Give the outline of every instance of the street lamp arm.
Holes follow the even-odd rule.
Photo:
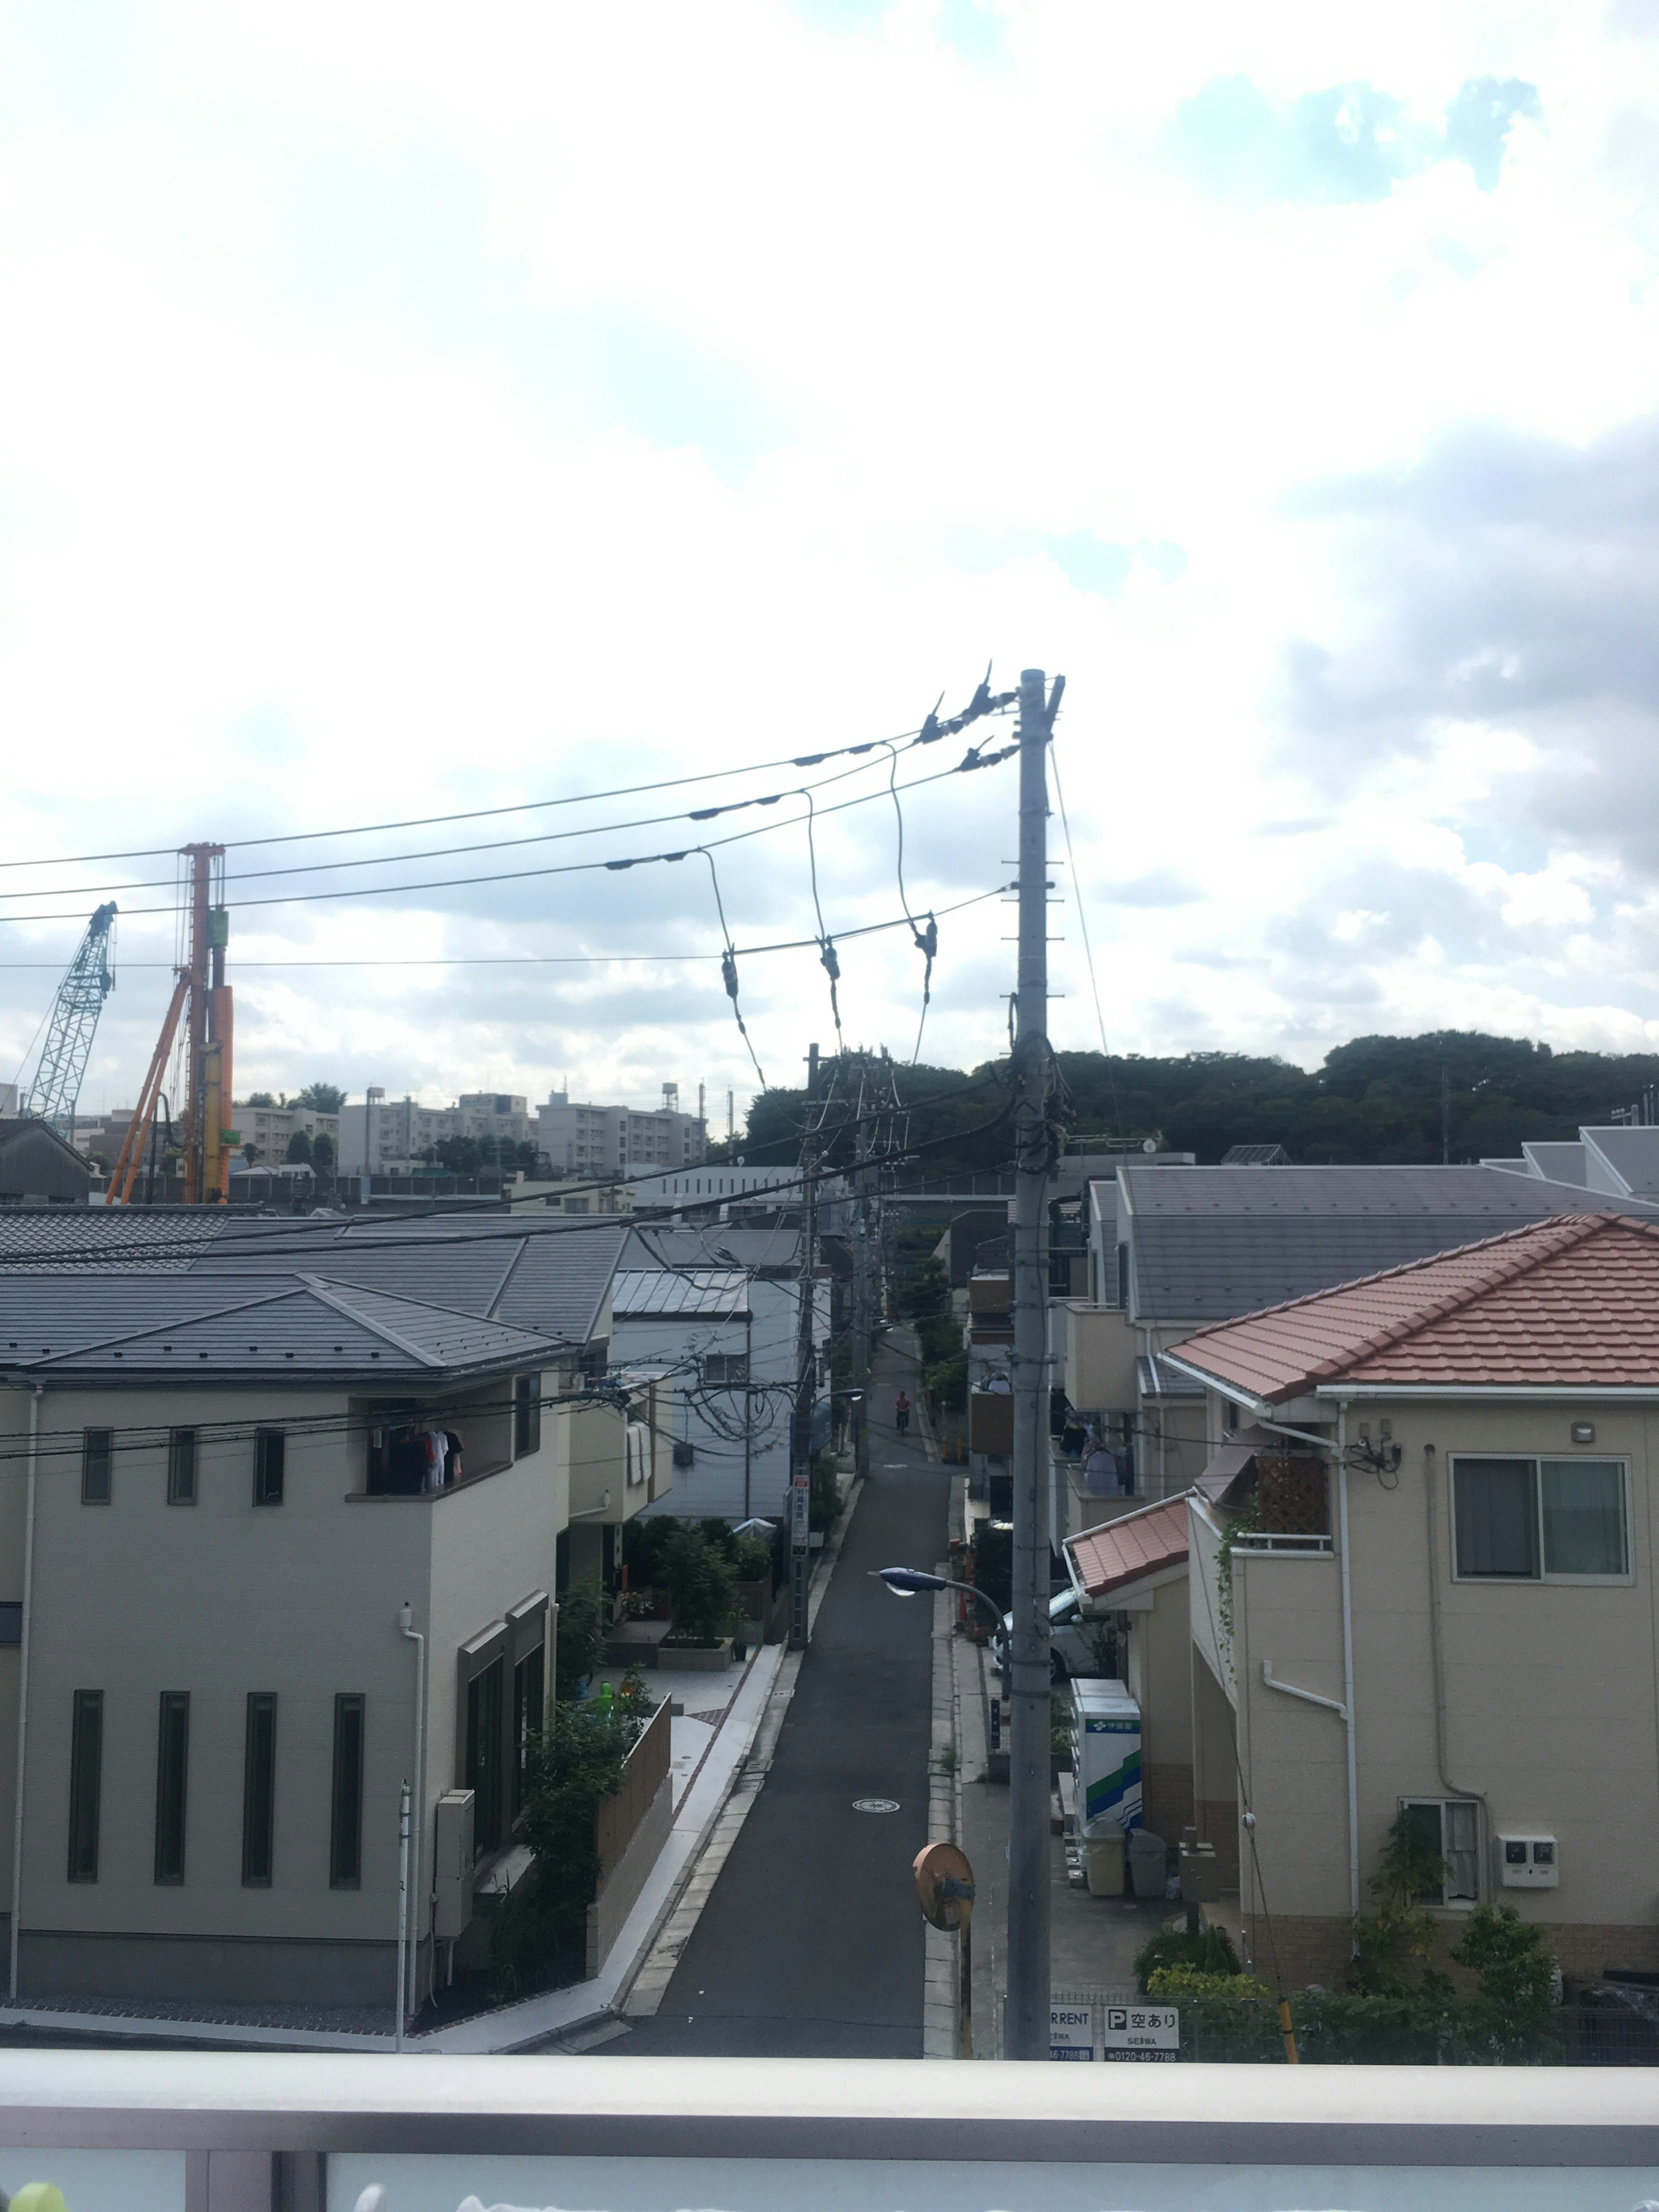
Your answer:
[[[986,1592],[975,1585],[917,1569],[895,1567],[869,1571],[874,1577],[882,1579],[896,1595],[909,1597],[923,1591],[955,1590],[967,1594],[988,1607],[999,1627],[1004,1620],[1003,1613]]]

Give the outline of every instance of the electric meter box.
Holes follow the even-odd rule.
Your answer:
[[[450,1790],[439,1798],[435,1809],[433,1886],[434,1898],[434,1933],[441,1940],[453,1941],[464,1934],[472,1917],[475,1794],[471,1790]]]
[[[1508,1888],[1544,1889],[1559,1887],[1559,1855],[1556,1839],[1552,1836],[1499,1834],[1494,1839],[1500,1886]]]
[[[1073,1680],[1072,1737],[1078,1821],[1083,1838],[1097,1837],[1113,1826],[1128,1832],[1142,1826],[1142,1725],[1139,1707],[1120,1679],[1097,1678]]]

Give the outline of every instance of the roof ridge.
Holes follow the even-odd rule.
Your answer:
[[[298,1281],[333,1309],[394,1344],[428,1367],[446,1365],[441,1356],[419,1345],[380,1318],[356,1308],[352,1299],[365,1297],[440,1315],[454,1322],[501,1330],[541,1346],[550,1346],[555,1340],[488,1316],[481,1316],[364,1285],[336,1282],[308,1272],[299,1275]]]
[[[1521,1224],[1513,1228],[1333,1285],[1207,1325],[1205,1328],[1194,1331],[1183,1341],[1195,1343],[1239,1326],[1242,1322],[1275,1316],[1332,1298],[1343,1292],[1365,1288],[1449,1261],[1475,1252],[1587,1219],[1630,1222],[1630,1225],[1659,1236],[1659,1224],[1646,1224],[1612,1211],[1589,1216],[1580,1213],[1557,1214]]]
[[[1611,1213],[1559,1216],[1482,1243],[1512,1243],[1516,1236],[1553,1232],[1546,1249],[1528,1249],[1521,1256],[1495,1267],[1480,1280],[1457,1289],[1330,1358],[1309,1366],[1309,1379],[1332,1378],[1361,1361],[1397,1346],[1420,1331],[1508,1286],[1559,1255],[1597,1235],[1622,1218]],[[1480,1250],[1480,1243],[1460,1249],[1464,1254]],[[1451,1259],[1455,1254],[1437,1255],[1439,1259]]]

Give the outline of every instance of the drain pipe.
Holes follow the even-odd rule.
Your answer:
[[[1360,1863],[1357,1771],[1357,1725],[1355,1708],[1351,1572],[1346,1427],[1347,1404],[1342,1401],[1337,1409],[1337,1466],[1339,1501],[1343,1662],[1351,1910],[1351,1919],[1357,1923],[1360,1909]]]
[[[1478,1838],[1476,1885],[1478,1897],[1485,1889],[1486,1843],[1490,1832],[1490,1810],[1484,1793],[1458,1787],[1448,1776],[1445,1675],[1437,1563],[1437,1519],[1436,1490],[1437,1447],[1431,1442],[1423,1446],[1426,1558],[1427,1561],[1437,1776],[1449,1796],[1471,1799],[1480,1808],[1481,1833]]]
[[[32,1620],[32,1585],[36,1516],[39,1424],[43,1384],[29,1382],[33,1395],[30,1401],[27,1472],[27,1492],[21,1637],[9,1940],[9,1989],[11,2003],[19,2002],[20,1947],[24,1826],[25,1771]]]
[[[426,1676],[426,1636],[412,1628],[412,1607],[406,1600],[398,1614],[399,1632],[416,1646],[415,1746],[413,1760],[412,1876],[410,1880],[407,1899],[400,1914],[400,1944],[406,1942],[421,1892],[421,1844],[423,1829],[424,1728]],[[410,2007],[406,1964],[400,1950],[398,1990],[398,2046],[401,2050],[404,2023]],[[418,1927],[416,1923],[412,1945],[418,1968]],[[403,1848],[409,1850],[407,1838]]]

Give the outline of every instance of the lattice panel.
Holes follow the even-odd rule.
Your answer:
[[[1330,1534],[1328,1476],[1324,1458],[1312,1455],[1257,1453],[1259,1519],[1261,1528],[1270,1534],[1322,1535]]]

